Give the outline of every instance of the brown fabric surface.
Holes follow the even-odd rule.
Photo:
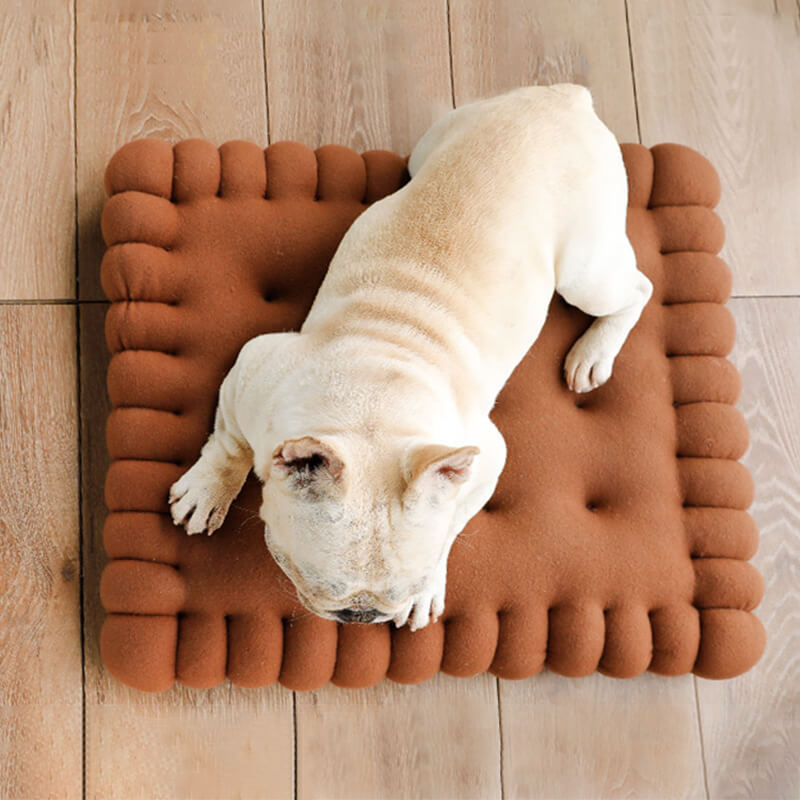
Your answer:
[[[106,430],[112,462],[106,481],[105,547],[111,560],[102,577],[101,598],[108,613],[100,639],[106,665],[121,681],[144,690],[161,690],[178,681],[194,687],[211,687],[227,678],[244,687],[280,682],[290,688],[370,685],[386,677],[403,682],[421,682],[439,671],[466,677],[487,670],[506,678],[528,677],[546,667],[572,677],[599,671],[623,678],[645,671],[724,678],[749,670],[764,649],[764,628],[750,612],[762,598],[762,578],[747,562],[756,549],[757,532],[747,510],[754,492],[750,475],[737,461],[747,448],[747,427],[734,405],[741,387],[737,372],[725,358],[734,343],[734,324],[724,304],[730,291],[730,272],[717,254],[725,233],[713,209],[721,192],[715,171],[702,156],[680,145],[622,146],[630,183],[629,233],[642,269],[655,284],[654,296],[626,344],[609,383],[588,396],[569,393],[560,374],[566,351],[591,320],[556,297],[542,334],[502,392],[492,415],[508,442],[508,461],[493,499],[456,540],[449,561],[446,609],[441,621],[415,633],[385,625],[339,625],[306,612],[266,549],[257,512],[261,491],[251,476],[222,529],[211,537],[189,537],[169,521],[167,488],[194,461],[211,428],[218,388],[243,343],[259,333],[300,328],[340,237],[364,207],[407,181],[404,159],[387,152],[364,153],[329,145],[314,152],[296,143],[277,143],[264,150],[251,143],[229,142],[218,149],[206,142],[140,140],[124,146],[108,165],[102,229],[108,248],[102,266],[103,287],[113,303],[107,315],[108,389],[113,406]]]

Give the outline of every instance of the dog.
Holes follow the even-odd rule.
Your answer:
[[[506,443],[488,416],[504,383],[538,337],[554,292],[596,319],[571,348],[564,363],[565,384],[576,392],[589,392],[610,379],[614,360],[650,297],[653,285],[638,269],[626,232],[627,180],[619,145],[594,111],[590,91],[577,85],[522,88],[452,110],[424,134],[409,158],[410,183],[362,212],[342,239],[300,332],[262,334],[246,343],[220,388],[215,426],[196,463],[171,487],[169,499],[173,521],[191,535],[218,529],[252,468],[263,484],[262,518],[268,550],[294,585],[302,605],[322,617],[343,622],[392,622],[416,630],[439,618],[444,608],[448,556],[455,537],[492,496],[506,459]]]

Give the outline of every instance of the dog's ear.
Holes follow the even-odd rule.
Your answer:
[[[403,471],[406,484],[404,502],[411,501],[421,496],[426,495],[432,498],[439,497],[456,488],[469,479],[474,458],[480,453],[479,448],[472,446],[464,446],[456,448],[435,444],[416,447],[408,453]]]
[[[346,465],[330,443],[325,443],[313,436],[305,436],[298,439],[290,439],[277,446],[273,452],[272,473],[275,477],[286,480],[291,488],[297,490],[312,489],[315,494],[325,489],[343,485]]]

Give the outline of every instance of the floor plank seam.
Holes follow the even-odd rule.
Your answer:
[[[46,299],[0,299],[0,306],[33,305],[64,305],[95,304],[106,303],[109,301],[102,299],[89,299],[50,298]],[[76,197],[76,206],[77,204],[77,195]]]
[[[82,704],[81,721],[81,773],[81,798],[86,799],[86,689],[85,592],[84,557],[83,490],[84,461],[82,448],[83,440],[81,425],[81,378],[82,374],[80,318],[80,308],[78,304],[75,315],[76,335],[76,372],[77,394],[76,400],[77,418],[78,491],[79,503],[78,526],[78,546],[79,606],[81,653],[81,700]]]
[[[456,107],[454,83],[454,62],[451,27],[451,13],[450,0],[446,0],[446,18],[447,26],[448,48],[450,78],[451,100],[453,108]]]
[[[297,725],[297,693],[293,689],[292,694],[292,716],[293,738],[293,769],[292,782],[293,800],[298,800],[298,758]]]
[[[266,148],[271,140],[270,125],[269,99],[268,76],[266,48],[266,35],[265,4],[266,0],[262,0],[260,4],[261,26],[261,48],[263,67],[263,71],[265,95],[265,129],[267,133],[267,142],[263,144]]]
[[[504,769],[504,762],[502,710],[500,687],[500,677],[495,677],[498,717],[499,747],[499,768],[500,790],[501,800],[505,800]]]
[[[706,800],[710,800],[711,796],[709,791],[708,774],[706,759],[702,722],[697,681],[697,676],[693,675],[692,679],[698,730],[701,761],[703,772],[703,781]]]
[[[78,554],[80,641],[81,653],[81,799],[86,800],[87,790],[86,724],[87,720],[86,687],[85,581],[84,566],[83,479],[84,466],[82,420],[82,399],[81,318],[79,298],[80,248],[79,212],[77,184],[78,179],[77,136],[77,0],[72,0],[72,94],[73,132],[74,218],[75,241],[74,246],[75,335],[76,347],[76,386],[78,486]]]
[[[628,0],[624,0],[626,28],[628,42],[629,54],[635,114],[638,139],[640,144],[642,143],[642,137],[640,120],[638,96],[637,90],[634,61],[629,15]]]

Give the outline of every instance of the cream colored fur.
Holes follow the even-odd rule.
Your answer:
[[[215,429],[194,466],[171,489],[172,518],[190,533],[213,532],[221,523],[252,466],[262,482],[266,544],[308,608],[325,617],[365,622],[390,620],[419,629],[443,612],[447,558],[455,536],[491,496],[506,459],[505,441],[488,417],[499,391],[540,332],[554,291],[597,319],[566,355],[565,380],[572,390],[586,393],[609,379],[614,359],[651,294],[651,284],[638,270],[626,233],[627,181],[617,142],[593,111],[590,92],[576,85],[524,88],[450,112],[424,135],[410,158],[411,183],[367,209],[344,236],[301,332],[261,335],[246,344],[221,387]]]

